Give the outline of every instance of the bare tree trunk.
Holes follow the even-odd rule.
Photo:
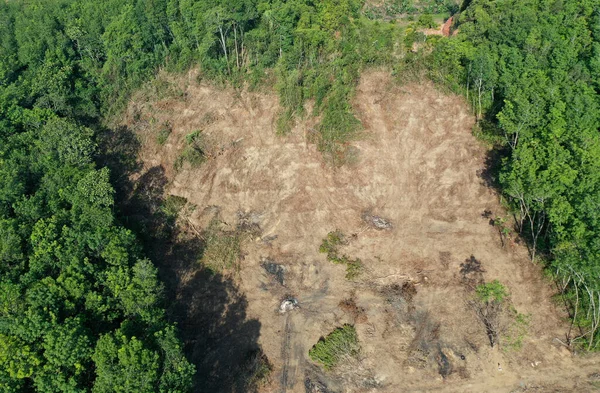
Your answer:
[[[472,62],[471,64],[470,62],[467,75],[466,95],[467,102],[469,102],[469,98],[470,80],[470,74],[472,66]]]
[[[480,120],[481,118],[481,110],[482,112],[481,103],[482,89],[482,85],[480,81],[478,88],[478,107],[479,107],[477,119]]]
[[[520,213],[519,214],[519,219],[517,223],[519,233],[522,233],[523,229],[523,224],[526,217],[526,208],[524,198],[522,194],[519,194],[517,198],[519,202]]]
[[[594,340],[595,333],[600,323],[600,314],[599,316],[600,309],[597,304],[595,300],[596,295],[592,289],[584,283],[583,283],[589,298],[590,303],[590,307],[588,311],[588,317],[591,321],[592,325],[590,331],[587,333],[590,335],[588,341],[588,350],[591,350]]]
[[[570,343],[571,339],[571,332],[577,317],[578,310],[579,304],[579,293],[577,284],[574,282],[575,289],[576,295],[576,299],[574,312],[569,329],[567,336],[568,343]]]
[[[242,66],[247,66],[248,64],[247,60],[246,49],[244,46],[244,33],[240,28],[241,46],[241,58]]]
[[[539,213],[534,213],[533,217],[530,215],[532,241],[533,239],[532,250],[531,261],[534,262],[535,260],[538,239],[544,227],[546,219],[546,213],[542,209]],[[543,200],[541,202],[543,207]]]
[[[224,34],[222,25],[220,25],[219,28],[220,35],[222,47],[226,61],[228,72],[230,75],[231,73],[231,72],[229,64],[228,54],[225,37]]]
[[[237,36],[237,27],[238,26],[234,25],[234,41],[236,56],[236,63],[238,70],[240,67],[239,54]]]
[[[283,57],[282,56],[282,47],[283,35],[281,34],[279,34],[279,58]]]
[[[476,80],[476,85],[478,94],[477,101],[478,99],[477,120],[478,121],[481,119],[482,113],[482,105],[483,85],[483,81],[482,77],[478,77],[480,78]]]

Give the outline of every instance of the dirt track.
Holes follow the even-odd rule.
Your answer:
[[[359,152],[356,164],[333,170],[305,137],[314,120],[302,121],[288,137],[278,137],[273,130],[278,104],[275,95],[219,90],[207,85],[192,83],[184,87],[185,99],[131,104],[127,124],[134,125],[135,111],[160,123],[168,120],[174,130],[163,147],[153,143],[152,129],[138,132],[145,143],[141,156],[146,169],[163,165],[171,184],[166,192],[186,198],[198,207],[190,219],[199,227],[207,222],[207,206],[218,206],[224,221],[234,225],[240,212],[253,213],[263,235],[244,244],[244,259],[236,282],[248,301],[247,318],[260,321],[260,344],[275,368],[272,381],[265,391],[303,392],[306,374],[342,391],[381,391],[511,392],[541,387],[551,391],[590,391],[587,375],[596,370],[597,360],[572,357],[555,339],[565,336],[561,310],[551,303],[552,286],[543,280],[539,268],[529,263],[526,249],[510,242],[503,248],[498,232],[482,215],[487,209],[495,215],[505,215],[493,190],[486,186],[481,174],[485,167],[486,151],[471,133],[474,120],[461,98],[442,94],[428,83],[396,87],[386,72],[372,72],[362,78],[355,99],[355,108],[364,127],[364,136],[353,144]],[[485,281],[498,279],[509,288],[515,309],[533,317],[522,350],[506,352],[488,349],[484,330],[466,305],[468,293],[460,278],[460,265],[472,255],[483,264]],[[362,359],[332,375],[315,372],[308,359],[308,350],[319,338],[343,323],[355,323],[362,346]],[[318,252],[319,244],[329,231],[340,229],[351,239],[344,253],[362,259],[367,269],[354,283],[344,279],[344,267],[331,264]],[[186,134],[201,128],[214,146],[214,156],[198,169],[173,170],[173,162],[183,147]],[[367,210],[393,221],[394,229],[381,232],[367,226],[360,216]],[[262,259],[269,258],[284,266],[285,274],[282,286],[261,267]],[[302,307],[285,316],[278,313],[278,306],[286,294],[296,296]],[[410,301],[394,297],[392,287],[407,282],[413,283],[417,293]],[[339,307],[340,302],[351,297],[363,311],[360,319]],[[439,374],[441,359],[449,364],[452,371],[445,379]]]

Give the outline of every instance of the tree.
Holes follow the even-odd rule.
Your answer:
[[[153,351],[144,347],[143,342],[134,337],[128,337],[118,330],[113,334],[104,335],[98,341],[95,351],[92,357],[96,366],[96,372],[97,376],[92,390],[94,393],[115,392],[129,393],[140,392],[155,392],[156,381],[159,375],[159,355]]]
[[[495,280],[491,282],[478,285],[475,290],[475,297],[469,304],[474,310],[477,316],[484,325],[491,347],[494,347],[498,342],[500,336],[504,329],[502,317],[505,310],[508,294],[504,286],[499,281]]]
[[[0,391],[66,391],[111,390],[109,376],[113,371],[128,391],[153,391],[184,392],[190,389],[194,368],[183,355],[176,331],[165,319],[161,285],[151,262],[144,257],[133,233],[121,226],[114,210],[114,192],[108,169],[96,167],[97,158],[96,131],[103,128],[98,118],[154,71],[159,62],[164,61],[171,37],[168,33],[167,2],[162,0],[117,1],[54,0],[42,3],[9,2],[0,7]]]
[[[475,52],[464,50],[460,64],[450,69],[454,80],[462,78],[468,96],[474,92],[478,117],[485,116],[488,121],[485,132],[497,143],[497,152],[500,157],[498,184],[514,210],[517,229],[528,242],[532,261],[541,254],[542,260],[557,276],[579,334],[574,341],[586,342],[588,350],[594,348],[598,341],[595,333],[598,325],[597,296],[600,285],[594,273],[600,264],[598,238],[600,227],[596,212],[599,206],[595,197],[600,189],[598,170],[600,116],[598,110],[596,42],[600,39],[595,2],[567,0],[550,4],[540,0],[521,2],[514,0],[499,2],[475,0],[465,4],[458,19],[461,35],[450,39],[456,48],[463,40],[475,48]],[[435,47],[434,58],[449,58],[450,43]]]

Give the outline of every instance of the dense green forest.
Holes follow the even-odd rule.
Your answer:
[[[600,319],[600,118],[598,90],[600,86],[600,1],[584,1],[553,0],[545,1],[484,1],[472,0],[461,14],[455,27],[461,30],[457,37],[439,42],[430,52],[414,62],[427,60],[430,76],[435,80],[467,95],[479,120],[477,132],[496,147],[491,182],[500,189],[514,213],[517,231],[528,241],[532,260],[539,256],[556,277],[576,327],[567,339],[596,349],[599,342],[596,333]]]
[[[115,204],[115,175],[104,166],[101,140],[108,120],[122,109],[130,93],[154,75],[160,67],[176,72],[199,66],[203,77],[240,86],[273,83],[283,104],[276,130],[285,135],[304,112],[306,100],[314,100],[313,115],[321,115],[320,125],[311,138],[334,166],[349,160],[348,143],[361,128],[349,105],[362,68],[386,65],[402,78],[418,69],[440,85],[465,95],[478,117],[477,133],[495,146],[491,179],[513,210],[517,227],[530,246],[532,259],[543,260],[559,282],[574,321],[573,340],[595,349],[599,340],[595,334],[600,321],[600,118],[598,92],[600,85],[600,3],[596,0],[466,0],[459,11],[455,2],[429,2],[430,9],[408,1],[392,2],[398,12],[460,13],[455,23],[456,37],[427,39],[417,52],[410,52],[413,42],[426,40],[417,31],[420,23],[380,20],[361,0],[107,0],[45,0],[0,2],[0,389],[7,391],[181,392],[190,390],[194,368],[184,357],[175,326],[166,319],[163,290],[152,262],[145,258],[138,233],[126,228],[125,218]]]
[[[0,385],[4,392],[14,391],[179,392],[190,390],[194,368],[184,357],[175,327],[165,318],[164,298],[154,265],[146,258],[137,237],[149,234],[132,232],[123,225],[127,220],[115,203],[115,175],[104,166],[103,137],[107,120],[122,108],[130,92],[152,77],[160,66],[175,72],[200,65],[204,76],[238,85],[247,82],[257,85],[275,73],[283,105],[279,130],[287,133],[307,98],[316,99],[315,112],[323,114],[319,147],[340,163],[344,144],[359,126],[350,109],[349,99],[361,65],[390,62],[395,47],[394,26],[361,18],[361,1],[235,1],[143,0],[121,1],[55,0],[43,2],[8,1],[0,4],[0,255],[1,266]]]

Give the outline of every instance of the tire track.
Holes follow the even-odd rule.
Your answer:
[[[282,352],[283,366],[281,378],[281,392],[285,393],[287,392],[290,367],[291,337],[291,331],[293,325],[291,319],[291,313],[287,313],[285,318],[284,335],[282,346]]]

